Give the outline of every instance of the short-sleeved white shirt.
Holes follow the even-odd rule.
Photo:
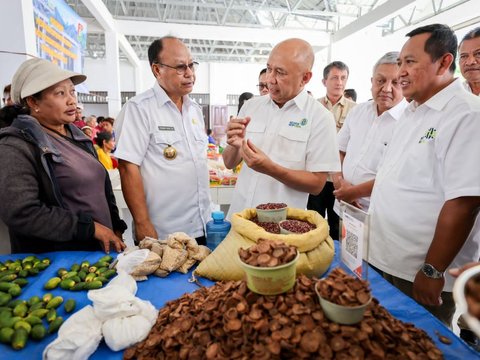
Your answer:
[[[157,82],[154,87],[128,101],[123,108],[115,123],[117,140],[116,157],[133,163],[140,167],[150,219],[155,227],[160,238],[164,238],[170,233],[182,231],[193,237],[203,236],[206,222],[210,217],[210,203],[209,180],[206,154],[208,141],[204,128],[204,121],[200,106],[194,102],[187,96],[183,97],[182,114]],[[177,150],[177,157],[170,161],[164,157],[164,150],[169,144]]]
[[[465,89],[466,90],[471,93],[473,94],[472,90],[468,82],[468,81],[465,80],[463,83],[463,85]],[[475,96],[479,96],[480,98],[480,94],[479,94],[477,95]]]
[[[398,119],[400,118],[408,103],[403,99],[400,103],[378,116],[377,107],[375,101],[369,101],[358,105],[352,109],[345,120],[344,124],[337,136],[339,146],[339,150],[346,153],[342,166],[342,170],[344,179],[354,185],[360,184],[375,178],[382,157],[392,136],[394,128]],[[365,211],[369,208],[370,197],[365,197],[358,200]]]
[[[424,261],[434,235],[440,211],[447,200],[468,196],[480,196],[480,168],[479,164],[480,146],[480,102],[477,97],[464,91],[460,80],[456,80],[420,106],[411,102],[398,122],[377,176],[371,199],[370,213],[371,217],[369,260],[373,265],[390,274],[412,282]],[[466,242],[449,267],[457,267],[479,259],[479,236],[480,226],[478,218]],[[452,291],[453,283],[452,277],[446,273],[445,291]]]
[[[332,114],[304,90],[280,109],[271,99],[269,95],[251,99],[243,105],[239,117],[251,116],[251,120],[246,129],[246,137],[276,163],[290,169],[314,172],[321,172],[340,171],[340,166],[335,124]],[[276,202],[285,202],[291,207],[305,209],[309,194],[289,187],[271,177],[253,170],[244,164],[240,172],[230,208],[229,215],[247,208],[254,207],[261,203]]]

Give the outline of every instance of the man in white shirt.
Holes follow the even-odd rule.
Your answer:
[[[258,86],[259,93],[261,96],[265,95],[269,93],[268,86],[267,82],[266,81],[267,76],[266,73],[267,69],[265,68],[260,71],[258,81],[257,88]]]
[[[254,98],[244,104],[238,118],[232,119],[227,126],[227,146],[223,153],[224,164],[229,168],[235,168],[243,158],[244,163],[237,182],[229,214],[267,202],[285,202],[291,207],[305,209],[309,193],[318,194],[324,186],[328,171],[340,171],[340,164],[333,117],[323,106],[307,93],[304,87],[311,80],[314,57],[313,49],[306,41],[299,39],[288,39],[276,45],[269,57],[267,65],[267,81],[270,95]]]
[[[466,34],[462,40],[459,47],[459,64],[461,72],[466,81],[464,84],[467,91],[471,92],[475,95],[480,96],[480,27],[477,27]]]
[[[358,105],[348,114],[343,126],[337,136],[339,144],[340,156],[342,163],[342,176],[334,179],[335,190],[334,194],[337,200],[343,200],[367,211],[370,203],[370,196],[381,159],[390,140],[397,121],[400,117],[408,103],[403,97],[398,77],[398,52],[388,52],[379,59],[373,68],[371,83],[372,100]]]
[[[480,254],[478,238],[479,223],[477,217],[480,204],[480,168],[477,163],[480,152],[480,103],[477,98],[463,89],[461,80],[454,78],[457,41],[453,31],[447,25],[436,24],[417,28],[406,35],[410,38],[402,48],[399,58],[399,79],[405,98],[413,99],[398,122],[375,181],[370,204],[371,221],[369,260],[392,284],[424,306],[446,324],[450,325],[455,308],[452,294],[453,280],[446,270],[478,259]]]
[[[156,79],[154,87],[128,101],[119,115],[115,124],[117,139],[117,149],[115,154],[118,159],[123,193],[133,217],[136,241],[140,241],[146,236],[157,238],[165,238],[170,233],[182,231],[195,238],[201,243],[205,244],[204,229],[210,215],[210,195],[206,152],[208,143],[201,108],[189,98],[195,82],[195,70],[198,63],[193,61],[189,50],[179,39],[169,36],[154,41],[147,50],[152,72]]]

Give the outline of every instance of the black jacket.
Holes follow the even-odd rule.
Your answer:
[[[0,218],[5,222],[9,229],[12,253],[31,252],[35,253],[55,251],[76,250],[92,251],[101,249],[99,241],[94,239],[94,225],[92,217],[87,213],[73,213],[65,207],[59,187],[54,174],[52,164],[60,159],[61,155],[44,132],[36,119],[27,115],[19,115],[10,126],[0,130]],[[120,219],[109,177],[107,172],[105,183],[105,191],[114,230],[124,231],[127,227],[124,221]],[[68,125],[74,141],[86,151],[97,157],[93,144],[76,126]]]

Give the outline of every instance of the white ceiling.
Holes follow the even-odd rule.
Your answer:
[[[103,58],[105,54],[105,31],[113,31],[120,35],[121,58],[135,58],[143,60],[147,58],[147,48],[154,39],[170,34],[182,38],[190,49],[194,58],[203,62],[232,62],[265,63],[271,48],[280,40],[291,37],[300,37],[310,42],[316,51],[320,50],[372,24],[378,26],[384,36],[420,22],[468,2],[477,0],[193,0],[189,1],[181,0],[65,0],[87,23],[88,36],[85,57]]]

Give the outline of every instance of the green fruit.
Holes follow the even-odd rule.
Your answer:
[[[10,328],[4,328],[0,329],[0,342],[5,343],[10,343],[12,340],[13,335],[15,331],[14,329]]]
[[[25,318],[25,321],[31,325],[32,326],[39,324],[42,324],[42,322],[41,318],[31,315],[30,315]]]
[[[36,260],[37,259],[36,256],[30,255],[32,256],[28,256],[24,258],[21,262],[23,263],[21,264],[24,264],[28,262],[32,262]]]
[[[12,298],[12,296],[10,294],[2,292],[0,292],[0,306],[3,306],[9,303],[9,302]]]
[[[23,327],[16,329],[12,337],[12,342],[11,344],[14,349],[19,350],[24,348],[26,344],[28,336],[28,333]]]
[[[51,322],[55,320],[57,316],[57,313],[55,309],[50,309],[46,315],[46,318],[48,322]]]
[[[35,265],[34,264],[34,268],[40,270],[38,271],[42,271],[46,269],[49,265],[50,264],[47,264],[40,262]]]
[[[53,294],[51,293],[48,293],[44,294],[42,299],[44,303],[48,303],[53,297]]]
[[[88,272],[91,273],[95,273],[93,272],[97,271],[98,268],[95,266],[91,266],[90,268],[89,266]]]
[[[101,281],[103,285],[104,284],[106,283],[110,280],[102,276],[99,276],[94,279],[97,281]]]
[[[40,309],[44,309],[45,303],[44,305],[43,301],[41,301],[37,303],[31,306],[30,305],[29,312],[30,313],[31,313],[36,310]]]
[[[73,271],[78,272],[80,270],[81,266],[78,264],[76,263],[72,265],[70,270]]]
[[[23,320],[19,320],[21,321],[17,321],[14,325],[14,329],[16,330],[20,328],[24,328],[27,332],[28,333],[30,333],[31,329],[31,325],[27,322]]]
[[[16,279],[17,278],[17,274],[11,274],[3,276],[0,278],[0,282],[10,282]]]
[[[33,276],[37,275],[39,272],[40,271],[36,268],[32,268],[28,270],[29,274]]]
[[[67,269],[63,268],[61,268],[57,271],[57,275],[60,277],[61,277],[65,274],[68,273]]]
[[[83,261],[81,264],[81,269],[84,270],[88,271],[88,269],[90,266],[90,262],[88,261]]]
[[[1,317],[1,313],[6,312],[11,314],[12,313],[12,309],[7,306],[0,306],[0,315]]]
[[[78,275],[77,271],[71,271],[69,272],[68,272],[63,275],[62,274],[62,279],[66,279],[71,278]]]
[[[109,270],[108,267],[101,267],[103,268],[99,268],[95,273],[95,274],[99,275]]]
[[[110,264],[107,262],[102,262],[100,261],[96,263],[92,266],[97,267],[97,269],[101,268],[106,267],[108,268]]]
[[[0,291],[4,292],[8,292],[11,287],[14,286],[14,283],[10,282],[0,282]]]
[[[101,281],[95,280],[94,281],[88,282],[85,285],[85,289],[89,290],[98,289],[102,287],[103,285]]]
[[[85,279],[85,282],[90,282],[94,280],[96,276],[97,275],[93,272],[92,272],[88,274]]]
[[[29,302],[27,302],[29,306],[32,306],[36,304],[41,302],[41,299],[37,296],[33,296],[27,301]]]
[[[87,271],[82,270],[78,272],[78,277],[82,280],[80,281],[84,281],[87,275]]]
[[[116,275],[116,270],[112,269],[108,270],[103,273],[102,272],[102,276],[107,278],[108,279],[109,279],[114,276]]]
[[[60,296],[56,296],[47,303],[46,308],[47,309],[55,309],[59,307],[63,302],[63,298]]]
[[[33,264],[29,262],[25,263],[23,265],[23,270],[31,270],[29,269],[33,268]]]
[[[6,327],[13,328],[16,322],[21,321],[22,319],[21,317],[15,316],[16,317],[12,317],[4,318],[0,319],[0,328]]]
[[[80,282],[76,284],[69,290],[74,291],[80,291],[85,289],[85,287],[86,283],[84,282]]]
[[[53,277],[46,282],[44,286],[45,289],[50,290],[54,289],[59,285],[62,280],[58,277]]]
[[[17,300],[13,300],[8,303],[8,307],[12,308],[13,310],[17,305],[21,304],[25,304],[26,306],[27,302],[25,300],[19,299],[15,299]]]
[[[27,270],[23,270],[23,269],[18,272],[18,277],[23,278],[27,277],[29,274]]]
[[[12,297],[16,297],[20,295],[22,290],[20,286],[16,284],[12,284],[14,285],[8,290],[8,292]]]
[[[57,317],[54,321],[50,323],[48,331],[50,334],[56,332],[62,324],[63,322],[63,318],[61,317]]]
[[[47,331],[46,331],[45,327],[41,324],[34,325],[31,331],[31,337],[35,340],[42,340],[45,336]]]
[[[27,313],[28,309],[27,305],[23,303],[21,303],[19,304],[13,308],[13,315],[16,316],[24,317]]]
[[[42,258],[42,263],[49,265],[50,265],[51,261],[49,258],[44,258],[43,260]]]
[[[75,281],[72,279],[66,278],[60,282],[60,287],[65,290],[69,290],[75,285]]]
[[[27,279],[23,278],[20,278],[20,277],[12,281],[13,284],[16,284],[20,286],[21,287],[25,287],[29,283]]]
[[[31,311],[29,316],[33,316],[42,319],[51,311],[55,311],[54,309],[50,310],[46,309],[38,309]]]
[[[102,257],[97,261],[100,262],[111,262],[113,259],[113,257],[109,255],[106,255]]]
[[[76,301],[74,299],[70,299],[66,301],[64,305],[65,311],[68,313],[72,312],[75,308],[76,304]]]
[[[74,276],[68,279],[72,280],[76,283],[78,283],[82,281],[80,277],[78,276]]]

